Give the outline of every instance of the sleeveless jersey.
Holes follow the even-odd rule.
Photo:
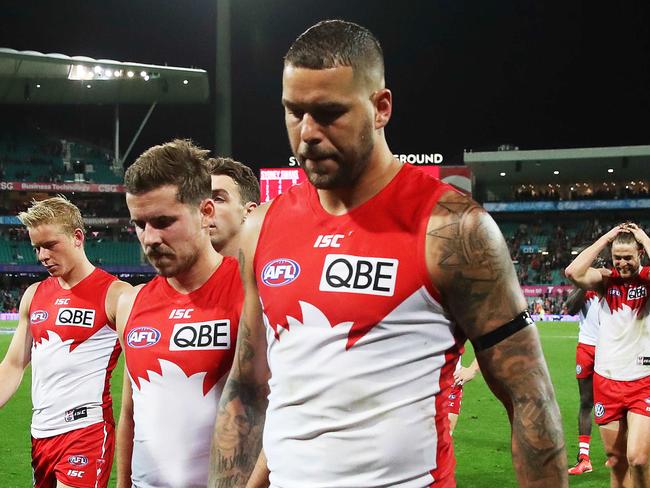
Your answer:
[[[134,413],[134,436],[132,460],[132,481],[134,487],[203,487],[207,485],[209,456],[218,404],[225,379],[232,363],[243,297],[243,291],[236,259],[224,257],[222,264],[200,288],[188,294],[182,294],[173,289],[164,277],[157,276],[140,290],[136,298],[124,331],[126,367],[132,384]]]
[[[648,295],[650,288],[650,268],[642,267],[637,275],[630,279],[621,278],[617,271],[613,270],[611,275],[605,283],[606,289],[600,313],[600,335],[597,343],[594,369],[600,375],[606,378],[622,381],[630,381],[642,378],[650,375],[650,325]]]
[[[584,303],[579,313],[579,329],[578,342],[589,345],[596,346],[598,339],[598,335],[600,324],[599,320],[600,302],[600,298],[596,292],[592,291],[586,291]]]
[[[307,479],[311,487],[421,487],[435,485],[453,486],[454,457],[448,429],[447,398],[463,341],[442,305],[438,291],[432,287],[425,261],[425,233],[430,214],[440,195],[452,188],[406,164],[391,182],[370,200],[342,216],[332,216],[323,210],[316,191],[310,183],[297,184],[273,201],[263,223],[256,252],[254,267],[267,330],[268,358],[271,371],[269,403],[264,432],[264,444],[272,487],[292,488],[304,487]]]
[[[31,433],[34,438],[47,438],[104,421],[114,423],[112,412],[112,400],[110,394],[110,378],[121,350],[114,326],[109,323],[105,309],[106,295],[110,286],[117,278],[96,267],[92,273],[70,289],[63,289],[56,277],[50,277],[39,283],[30,306],[30,328],[33,339],[31,355],[32,369],[32,393],[33,411]]]

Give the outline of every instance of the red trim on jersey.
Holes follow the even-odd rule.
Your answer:
[[[448,415],[449,411],[448,400],[449,394],[454,382],[453,374],[461,354],[463,346],[461,342],[458,342],[445,353],[445,365],[441,368],[439,383],[440,391],[435,400],[436,406],[435,422],[438,440],[436,458],[436,468],[430,471],[434,479],[434,483],[430,486],[433,488],[456,488],[454,472],[456,463],[454,455],[453,444],[450,433],[450,428]]]
[[[112,373],[116,366],[122,350],[119,340],[116,340],[116,343],[108,362],[103,393],[102,396],[103,419],[113,425],[115,424],[112,406],[112,398],[110,389]]]

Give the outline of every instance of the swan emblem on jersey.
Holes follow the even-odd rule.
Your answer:
[[[301,269],[299,264],[294,260],[286,258],[278,258],[267,263],[263,268],[261,274],[261,280],[266,285],[272,287],[284,286],[294,281],[298,278]]]

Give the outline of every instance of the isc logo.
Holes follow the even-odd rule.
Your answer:
[[[157,329],[143,326],[132,329],[127,336],[127,344],[133,348],[143,348],[152,346],[160,340],[161,334]]]
[[[82,478],[85,472],[86,471],[76,470],[68,470],[67,475],[71,477],[75,477]]]
[[[647,296],[647,290],[645,286],[638,286],[640,287],[636,287],[630,288],[628,289],[627,298],[629,300],[633,300],[643,298]]]
[[[193,308],[185,309],[180,308],[182,309],[173,309],[170,314],[168,318],[171,319],[177,319],[190,318],[191,314],[194,310]]]
[[[90,309],[68,308],[60,308],[57,315],[55,324],[68,326],[93,327],[95,316],[95,310]]]
[[[33,311],[30,317],[30,322],[33,324],[37,324],[43,322],[47,319],[49,315],[48,315],[47,311],[42,310]]]
[[[319,290],[323,291],[364,294],[387,296],[394,296],[398,264],[398,260],[387,258],[365,257],[337,254],[330,254],[326,256],[320,282]]]
[[[331,247],[336,248],[340,247],[339,240],[344,238],[345,236],[341,234],[335,234],[331,235],[319,235],[313,247],[316,248],[324,248]]]
[[[230,320],[218,320],[214,321],[179,324],[175,324],[170,343],[169,351],[208,350],[216,350],[229,349],[231,344],[230,331]]]
[[[300,275],[300,265],[295,261],[290,259],[280,258],[281,259],[276,259],[266,264],[263,269],[261,275],[262,282],[268,286],[276,287],[285,285],[295,280]]]
[[[69,304],[70,298],[57,298],[55,301],[55,305],[65,305]]]

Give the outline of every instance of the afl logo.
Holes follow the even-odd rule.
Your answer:
[[[280,258],[269,262],[264,267],[261,274],[262,281],[265,285],[273,287],[282,286],[290,283],[298,277],[300,273],[300,265],[295,261],[290,259]]]
[[[605,413],[605,408],[602,404],[602,403],[599,402],[594,405],[594,412],[596,417],[599,418],[603,417]]]
[[[146,348],[155,345],[160,340],[161,334],[157,329],[149,327],[137,327],[129,332],[127,339],[127,344],[133,348]]]
[[[68,459],[69,464],[76,466],[84,466],[88,464],[88,459],[86,456],[82,455],[70,455]]]
[[[31,324],[37,324],[47,320],[48,316],[47,312],[43,310],[38,310],[33,312],[32,313],[30,319]]]
[[[582,366],[578,364],[577,366],[576,364],[576,374],[578,374],[578,375],[582,373]]]

